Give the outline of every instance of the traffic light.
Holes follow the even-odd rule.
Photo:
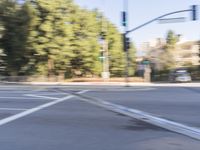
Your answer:
[[[125,34],[123,34],[123,40],[124,50],[125,52],[129,50],[128,49],[130,48],[130,38],[128,36],[127,38]]]
[[[124,27],[127,26],[127,19],[126,12],[124,10],[122,13],[122,24]]]
[[[101,31],[101,39],[104,39],[102,40],[106,39],[106,32],[105,31]]]
[[[126,45],[127,51],[130,47],[130,38],[126,37]]]
[[[197,5],[192,5],[191,8],[192,6],[191,12],[192,10],[191,14],[192,13],[191,15],[192,19],[191,17],[192,21],[196,21],[197,19],[197,7],[198,9]]]

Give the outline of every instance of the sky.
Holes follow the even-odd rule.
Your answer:
[[[200,0],[128,0],[128,28],[131,29],[148,21],[154,18],[167,13],[181,10],[190,9],[191,5],[199,5],[199,8],[200,9]],[[186,12],[171,16],[169,17],[187,17],[185,22],[161,24],[157,22],[155,22],[140,29],[134,32],[130,33],[130,38],[135,44],[138,49],[140,48],[142,43],[147,42],[153,39],[158,38],[165,38],[168,30],[173,30],[177,34],[183,35],[186,40],[200,40],[200,10],[198,13],[199,21],[191,21],[190,12]],[[90,9],[98,8],[110,21],[116,25],[121,32],[124,30],[121,24],[121,11],[124,9],[123,4],[124,0],[74,0],[76,4],[80,5],[80,6],[85,8]]]

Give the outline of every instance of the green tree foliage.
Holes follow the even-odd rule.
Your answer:
[[[83,76],[92,75],[99,75],[100,71],[100,63],[98,60],[100,46],[98,42],[98,35],[97,28],[98,24],[97,23],[95,14],[93,12],[89,12],[83,9],[76,9],[74,13],[72,15],[71,24],[73,25],[72,27],[73,37],[71,41],[71,46],[74,56],[71,62],[73,73],[75,75]]]
[[[24,72],[22,68],[27,64],[28,60],[27,55],[25,50],[27,35],[27,28],[26,26],[27,22],[27,18],[26,14],[23,9],[22,10],[15,0],[5,0],[1,2],[1,19],[4,30],[2,34],[1,42],[1,46],[6,56],[5,58],[6,66],[6,72],[11,75],[17,75],[24,74]]]
[[[66,75],[67,77],[82,76],[99,76],[102,71],[102,65],[99,56],[102,46],[98,39],[103,37],[108,44],[110,71],[112,76],[123,76],[125,64],[125,55],[122,49],[122,40],[121,35],[115,26],[106,19],[102,14],[97,11],[91,11],[84,9],[82,9],[78,6],[74,4],[72,0],[58,0],[50,2],[46,0],[25,0],[24,3],[19,4],[16,0],[2,0],[0,3],[0,12],[1,16],[0,21],[0,46],[5,54],[6,70],[8,75],[26,75],[30,74],[49,75],[57,75],[61,73]],[[135,48],[130,49],[131,66],[133,69]]]
[[[175,67],[176,63],[174,57],[174,53],[176,49],[176,44],[178,40],[178,38],[176,34],[172,31],[170,31],[172,30],[168,31],[166,39],[166,44],[164,48],[164,50],[160,57],[162,57],[159,59],[163,61],[161,62],[163,65],[165,70],[166,69],[171,69]]]
[[[129,52],[129,74],[130,76],[134,76],[135,72],[136,64],[135,58],[136,60],[136,48],[133,42],[131,42]]]
[[[4,74],[5,73],[5,69],[6,65],[4,59],[5,55],[2,49],[0,49],[0,74]]]
[[[2,75],[5,71],[4,56],[5,56],[4,51],[2,47],[2,43],[0,42],[0,68],[0,72]],[[2,17],[0,17],[0,41],[3,40],[2,39],[2,38],[4,31],[4,27]],[[2,7],[0,6],[1,11],[2,9]],[[0,4],[1,6],[1,2]]]
[[[170,50],[174,50],[175,48],[176,42],[177,44],[178,39],[177,35],[171,30],[169,30],[167,34],[166,41],[166,49]]]
[[[125,72],[126,59],[125,54],[123,50],[123,41],[122,36],[115,26],[111,23],[100,13],[96,10],[95,11],[98,24],[99,33],[99,37],[104,38],[108,44],[109,61],[109,65],[111,76],[120,77],[120,76],[124,76]],[[130,50],[130,75],[132,75],[134,74],[135,54],[135,48],[133,43]]]
[[[122,38],[120,33],[119,33],[114,25],[108,22],[107,21],[108,27],[107,35],[106,39],[108,42],[109,60],[111,76],[123,76],[124,72],[125,62],[125,56],[123,51],[122,42]]]
[[[34,0],[26,4],[29,6],[29,11],[31,18],[29,25],[29,30],[30,32],[28,38],[28,49],[34,53],[33,61],[34,61],[37,73],[46,75],[50,75],[57,74],[61,71],[61,72],[70,70],[70,60],[73,54],[70,45],[71,35],[72,37],[71,26],[69,20],[69,14],[71,11],[71,1],[67,0],[60,0],[49,2],[45,0]]]
[[[5,74],[5,70],[6,66],[5,61],[5,56],[6,56],[4,52],[4,49],[2,48],[1,41],[0,43],[0,74]],[[1,40],[3,33],[4,29],[2,24],[0,23],[0,42]]]

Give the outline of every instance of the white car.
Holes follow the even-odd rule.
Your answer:
[[[170,74],[169,79],[170,82],[191,82],[192,80],[191,76],[190,75],[187,71],[188,70],[180,70],[175,72]]]

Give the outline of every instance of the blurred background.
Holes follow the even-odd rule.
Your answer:
[[[184,16],[184,23],[167,23],[159,22],[159,24],[155,24],[129,35],[130,38],[128,50],[128,60],[126,56],[127,51],[124,51],[123,28],[121,24],[121,11],[123,11],[124,0],[117,0],[114,6],[112,0],[49,0],[0,0],[0,81],[57,81],[112,81],[123,82],[126,75],[128,61],[128,76],[130,82],[143,82],[158,81],[175,82],[180,73],[182,77],[188,77],[177,81],[196,81],[200,80],[200,32],[198,29],[199,21],[190,21],[190,12],[182,13],[174,17]],[[165,13],[190,8],[190,5],[194,5],[196,1],[186,1],[188,0],[174,2],[171,0],[166,2],[166,5],[162,5],[163,1],[159,0],[153,0],[151,5],[143,0],[139,2],[127,1],[128,5],[128,27],[129,29]]]

